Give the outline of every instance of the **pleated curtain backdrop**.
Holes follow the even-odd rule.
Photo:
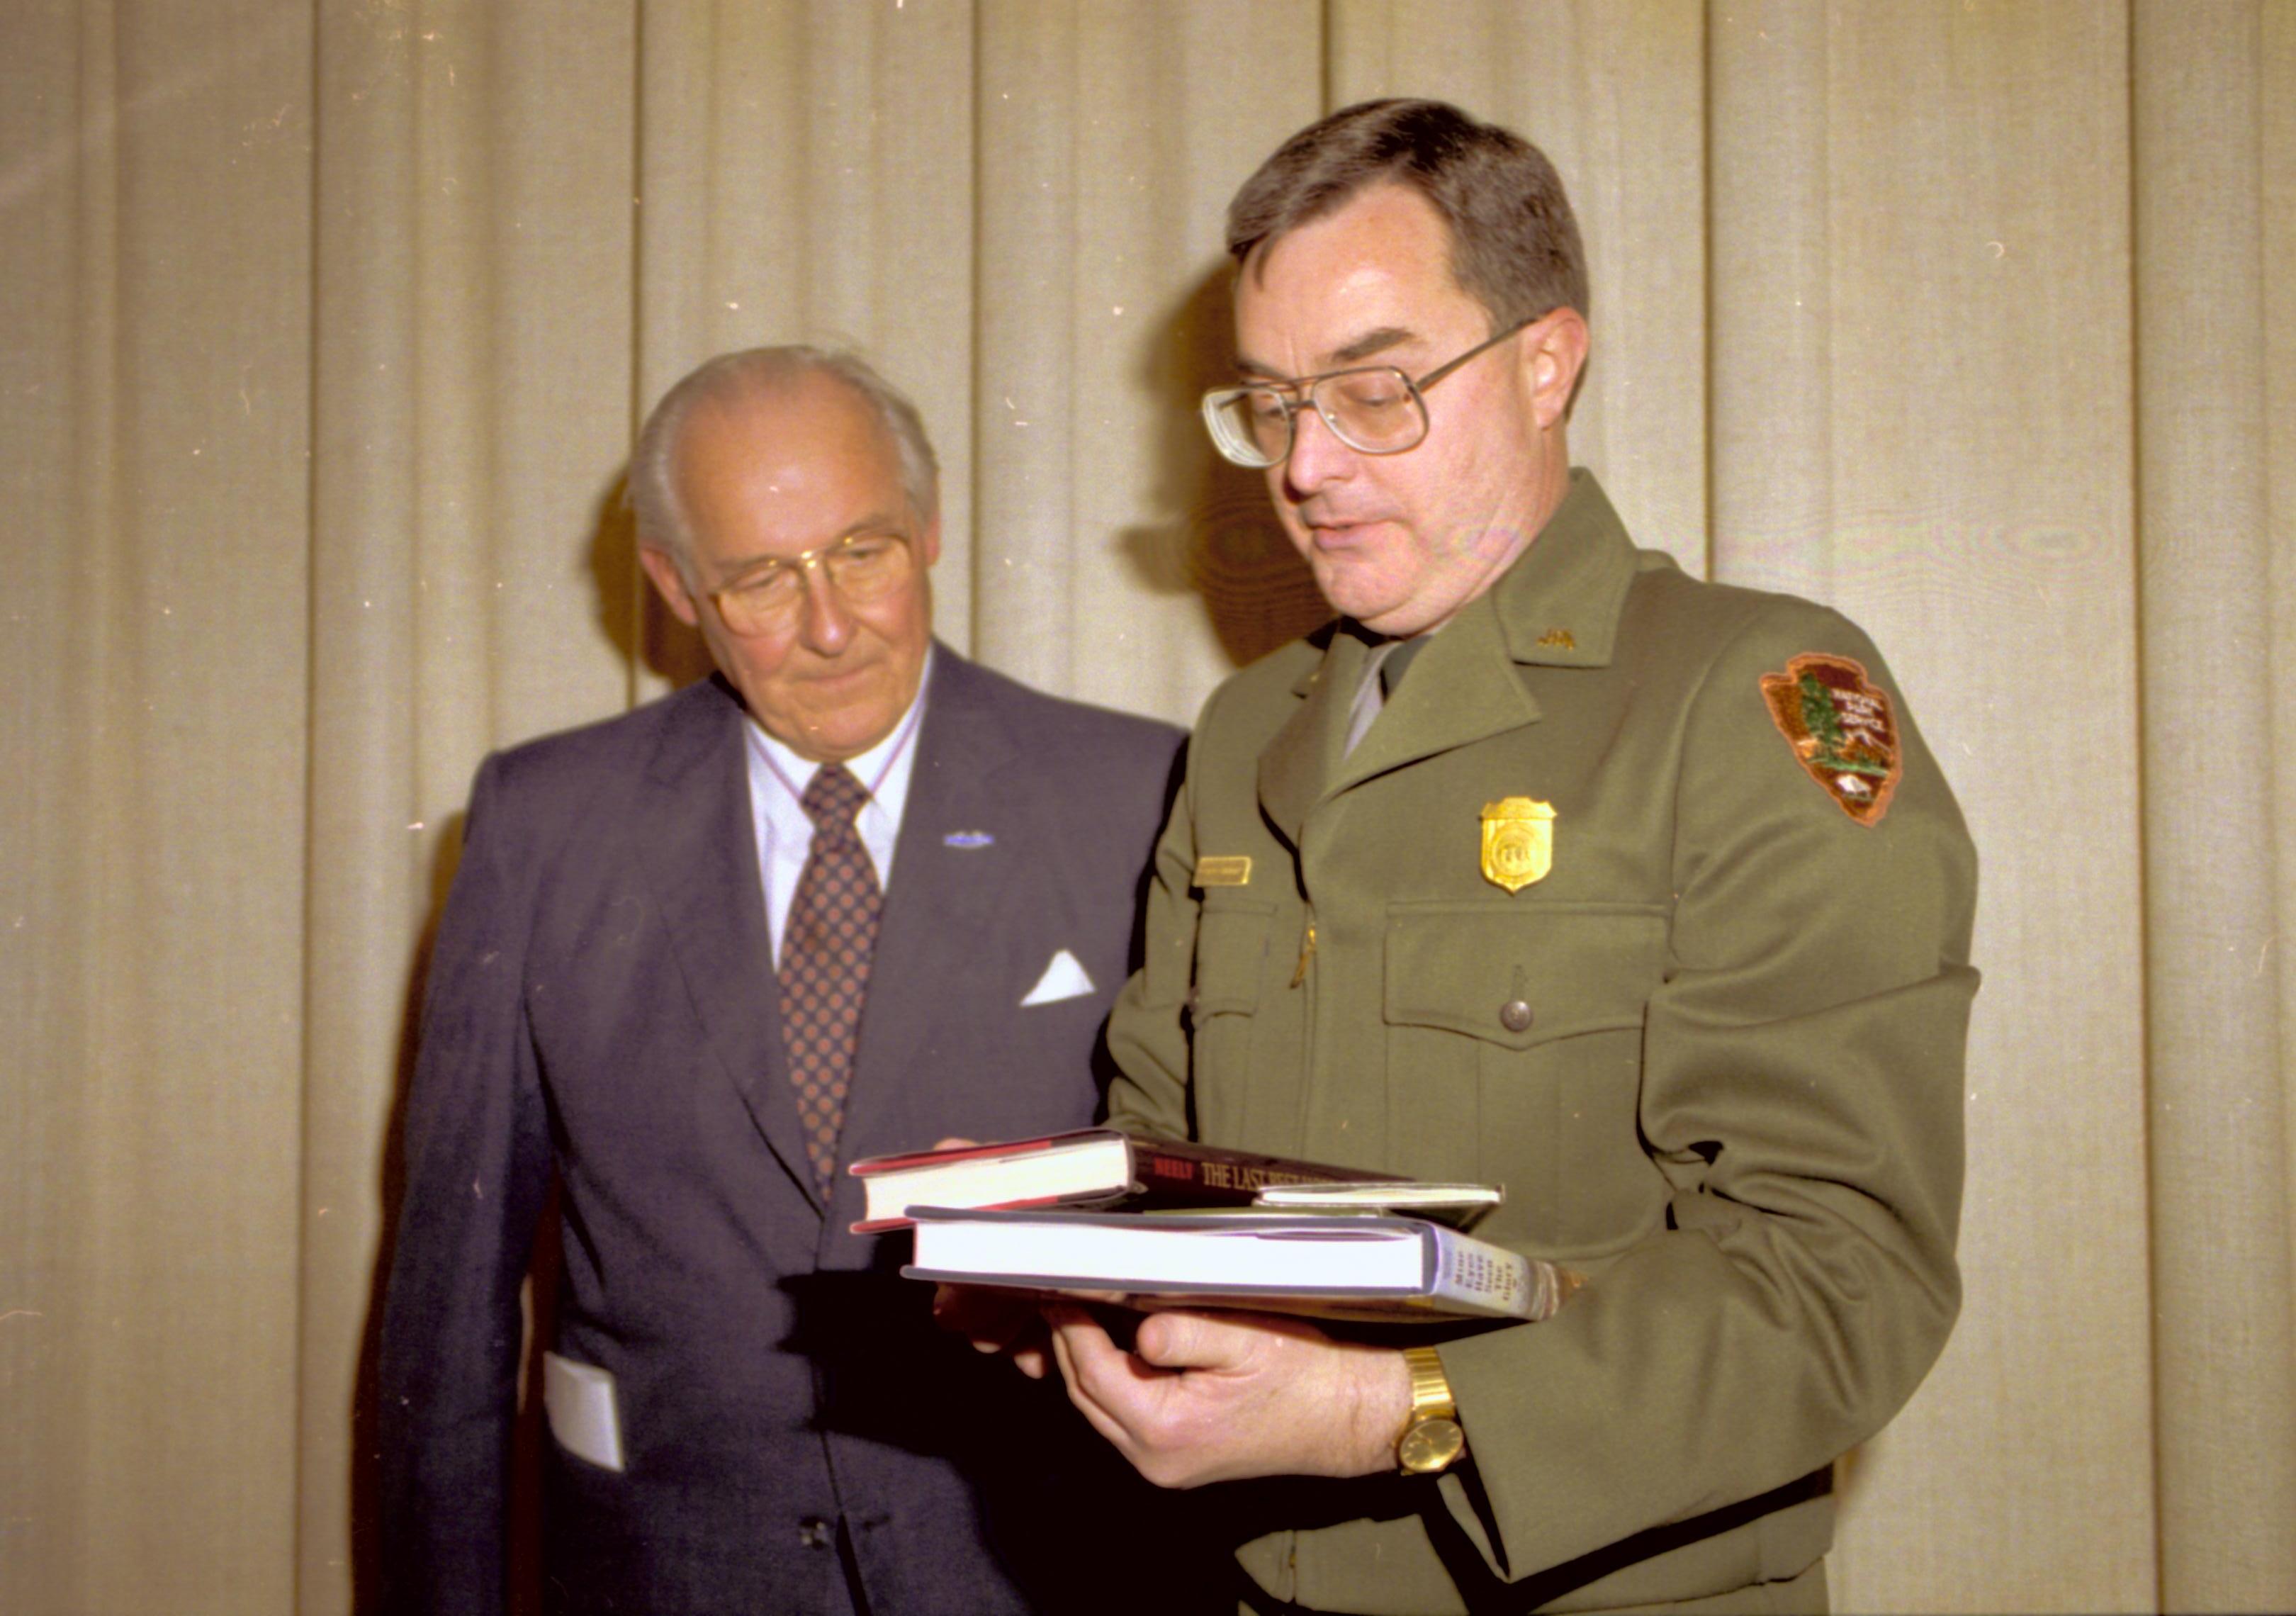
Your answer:
[[[0,411],[7,495],[0,821],[0,1609],[35,1615],[349,1611],[370,1548],[361,1383],[423,939],[450,877],[463,790],[488,750],[627,708],[702,666],[641,587],[619,488],[634,425],[669,381],[718,349],[796,338],[858,345],[919,398],[947,468],[939,627],[960,647],[1048,689],[1185,721],[1221,676],[1315,616],[1254,482],[1213,463],[1190,408],[1227,358],[1221,209],[1278,140],[1327,109],[1377,94],[1442,95],[1540,141],[1574,191],[1593,259],[1595,360],[1571,431],[1638,537],[1710,577],[1818,595],[1861,620],[1884,647],[1962,797],[1984,859],[1961,1327],[1906,1413],[1849,1461],[1834,1595],[1842,1610],[2285,1609],[2296,1604],[2296,6],[2283,0],[5,0],[0,17]]]

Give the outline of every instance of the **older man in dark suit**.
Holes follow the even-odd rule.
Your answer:
[[[1082,1432],[928,1323],[926,1293],[894,1276],[900,1252],[848,1230],[858,1205],[844,1161],[960,1134],[998,1137],[1085,1124],[1096,1108],[1092,1052],[1128,961],[1137,884],[1158,824],[1177,731],[1029,692],[932,642],[929,572],[939,552],[935,462],[914,409],[863,365],[808,349],[726,355],[681,381],[649,420],[632,467],[644,565],[673,611],[703,634],[720,676],[613,720],[497,754],[477,776],[463,857],[439,939],[406,1126],[406,1190],[386,1303],[381,1363],[387,1575],[401,1609],[491,1612],[503,1604],[506,1460],[521,1347],[519,1291],[550,1177],[560,1180],[565,1258],[554,1349],[546,1358],[545,1582],[557,1608],[625,1612],[988,1612],[1107,1601],[1106,1574],[1086,1584],[1087,1522],[1113,1507]]]

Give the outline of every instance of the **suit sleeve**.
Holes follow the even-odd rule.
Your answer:
[[[1959,1304],[1954,1248],[1961,1186],[1964,1042],[1976,975],[1967,965],[1975,860],[1954,801],[1869,643],[1838,616],[1769,613],[1721,651],[1691,706],[1683,739],[1673,860],[1676,901],[1664,977],[1646,1005],[1638,1118],[1645,1149],[1671,1191],[1666,1226],[1625,1251],[1552,1321],[1449,1342],[1441,1349],[1488,1501],[1487,1515],[1456,1475],[1443,1480],[1447,1503],[1498,1575],[1519,1578],[1669,1523],[1761,1495],[1822,1467],[1874,1432],[1909,1397],[1939,1353]],[[1855,659],[1890,696],[1899,731],[1903,776],[1880,820],[1859,824],[1804,768],[1763,701],[1759,677],[1808,651]]]
[[[533,898],[520,877],[516,832],[505,809],[500,759],[482,767],[472,793],[463,853],[430,961],[420,1052],[404,1115],[405,1185],[380,1336],[378,1430],[382,1469],[382,1561],[391,1612],[491,1615],[504,1607],[508,1451],[522,1336],[520,1295],[552,1161],[545,1111],[523,1006],[524,950]]]

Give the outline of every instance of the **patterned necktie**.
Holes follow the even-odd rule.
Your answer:
[[[800,805],[816,828],[788,915],[777,981],[783,1041],[817,1191],[827,1201],[882,901],[875,870],[854,822],[869,793],[845,767],[832,763],[818,769],[802,794]]]

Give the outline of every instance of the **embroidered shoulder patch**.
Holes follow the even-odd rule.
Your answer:
[[[1803,769],[1859,824],[1872,826],[1882,818],[1903,773],[1898,737],[1889,694],[1873,684],[1862,665],[1851,659],[1812,652],[1791,658],[1784,672],[1761,675],[1760,688],[1774,724],[1789,742]]]

